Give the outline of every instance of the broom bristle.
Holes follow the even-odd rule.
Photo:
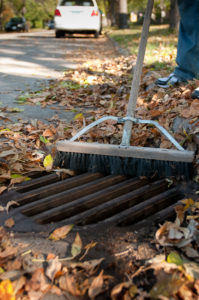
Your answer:
[[[57,152],[55,160],[54,165],[59,167],[81,172],[99,172],[107,174],[119,174],[127,176],[145,176],[150,177],[154,175],[161,177],[180,176],[187,179],[193,176],[192,169],[192,164],[185,162],[167,161],[146,159],[132,158],[127,158],[104,155],[88,154],[83,153],[63,152]]]

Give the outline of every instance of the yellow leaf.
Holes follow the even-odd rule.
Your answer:
[[[65,238],[67,235],[72,229],[74,225],[73,224],[69,224],[71,225],[68,225],[58,228],[53,231],[54,232],[50,234],[49,239],[54,240],[59,240]]]
[[[88,244],[83,248],[87,249],[90,249],[95,247],[97,243],[98,242],[92,242]]]
[[[14,300],[16,299],[14,295],[14,290],[12,284],[13,283],[9,280],[5,280],[0,283],[0,296],[2,300]]]
[[[131,298],[134,298],[137,293],[138,289],[136,285],[131,285],[131,287],[129,289],[129,294]]]
[[[44,158],[43,164],[46,169],[47,170],[51,170],[53,165],[53,159],[51,155],[50,154],[48,155]]]
[[[179,266],[182,265],[183,265],[183,261],[179,255],[179,254],[175,252],[171,252],[167,257],[167,262],[169,263],[173,263]]]
[[[199,202],[195,202],[194,204],[194,208],[195,207],[199,209]]]
[[[185,204],[184,211],[186,211],[190,206],[194,205],[194,202],[192,198],[188,198],[180,201],[184,204]]]
[[[84,117],[82,113],[79,113],[75,115],[74,120],[82,120]]]
[[[79,233],[77,233],[74,241],[72,245],[71,253],[73,257],[75,257],[81,253],[82,245],[82,243]]]

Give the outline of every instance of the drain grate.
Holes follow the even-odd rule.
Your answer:
[[[19,205],[14,205],[10,208],[9,213],[1,212],[0,224],[3,225],[6,219],[12,217],[15,222],[14,230],[25,231],[45,231],[66,224],[75,224],[79,226],[93,226],[97,224],[113,224],[122,226],[134,224],[150,217],[161,220],[172,215],[177,201],[184,198],[178,186],[168,187],[168,182],[164,179],[130,178],[120,175],[106,175],[99,173],[85,173],[61,180],[59,176],[55,174],[37,174],[36,178],[17,186],[14,190],[4,194],[1,198],[1,202],[5,205],[10,201],[16,201]]]

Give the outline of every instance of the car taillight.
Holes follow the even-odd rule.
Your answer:
[[[61,16],[61,14],[59,10],[60,9],[56,9],[54,15],[57,16]]]
[[[98,11],[97,10],[93,10],[91,16],[98,16]]]

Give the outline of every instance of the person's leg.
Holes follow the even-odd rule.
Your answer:
[[[177,55],[176,61],[178,66],[175,68],[174,73],[177,77],[181,78],[184,80],[190,80],[194,78],[199,78],[199,0],[178,0],[178,4],[180,15],[180,22],[178,42]]]
[[[169,87],[169,86],[178,84],[182,82],[186,82],[187,80],[191,80],[194,78],[199,78],[199,0],[178,0],[178,3],[180,15],[180,22],[178,42],[177,55],[176,61],[178,66],[177,66],[172,74],[165,78],[161,78],[156,81],[156,85],[165,88]]]

